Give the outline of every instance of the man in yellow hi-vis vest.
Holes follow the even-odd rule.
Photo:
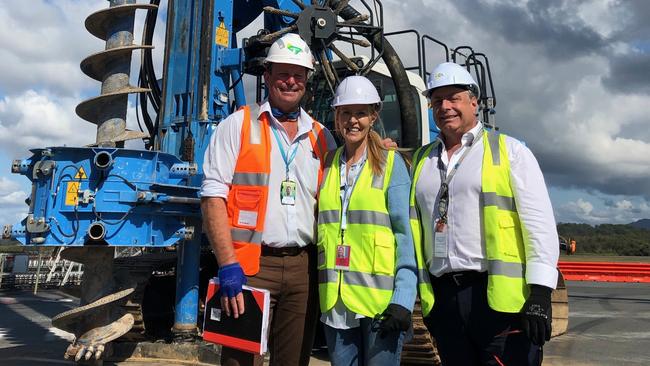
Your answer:
[[[542,345],[551,337],[551,292],[557,281],[556,266],[559,254],[556,227],[550,200],[539,165],[530,150],[516,139],[486,129],[476,116],[479,93],[478,85],[469,72],[458,64],[444,63],[437,66],[429,77],[425,94],[429,97],[440,135],[437,140],[415,152],[412,171],[411,220],[418,264],[418,285],[426,327],[436,339],[443,365],[541,365]]]

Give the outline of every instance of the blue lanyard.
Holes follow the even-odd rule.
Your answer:
[[[341,198],[342,202],[341,225],[341,232],[343,233],[347,226],[347,216],[349,204],[352,192],[365,165],[368,156],[365,153],[360,161],[350,165],[350,173],[354,168],[354,178],[352,182],[348,181],[349,174],[346,174],[346,168],[347,164],[345,162],[346,158],[345,153],[345,149],[341,154],[339,163],[340,169],[340,179],[342,182],[341,186],[342,190]]]
[[[289,175],[289,169],[291,164],[295,158],[298,148],[298,143],[293,150],[294,151],[289,150],[289,158],[283,147],[283,144],[280,138],[276,129],[272,127],[271,129],[273,132],[275,137],[285,165],[286,178],[288,179]],[[290,146],[290,150],[293,145],[293,143]]]

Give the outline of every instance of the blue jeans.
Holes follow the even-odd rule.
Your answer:
[[[330,361],[333,366],[391,366],[400,364],[400,359],[404,338],[406,332],[391,332],[387,334],[382,338],[377,330],[372,330],[374,320],[371,318],[362,318],[360,321],[360,327],[348,329],[336,329],[324,324],[325,337],[327,344]]]

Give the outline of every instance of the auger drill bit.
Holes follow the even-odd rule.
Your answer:
[[[126,140],[144,138],[147,134],[126,130],[126,119],[128,99],[128,94],[148,92],[151,90],[130,85],[130,73],[132,52],[136,50],[151,49],[152,45],[137,45],[133,43],[133,33],[135,13],[138,9],[152,10],[157,9],[157,5],[149,4],[137,4],[135,0],[110,0],[110,7],[96,12],[86,19],[85,26],[90,33],[106,42],[105,50],[89,56],[81,62],[81,70],[90,77],[101,82],[101,95],[84,101],[77,106],[76,111],[81,118],[97,125],[96,146],[105,147],[123,147]],[[74,333],[75,339],[66,351],[65,356],[83,364],[102,365],[101,358],[110,351],[107,347],[109,342],[127,333],[133,325],[135,319],[120,306],[135,289],[118,290],[113,277],[114,248],[101,243],[89,243],[83,247],[66,248],[61,254],[66,259],[84,264],[80,300],[80,307],[58,315],[52,319],[53,326]]]

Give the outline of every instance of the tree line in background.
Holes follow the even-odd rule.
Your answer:
[[[631,256],[650,256],[650,230],[643,225],[633,225],[637,223],[623,225],[613,224],[604,224],[593,226],[586,224],[564,223],[557,224],[558,234],[568,240],[573,238],[577,243],[576,254],[589,254],[608,255]]]

